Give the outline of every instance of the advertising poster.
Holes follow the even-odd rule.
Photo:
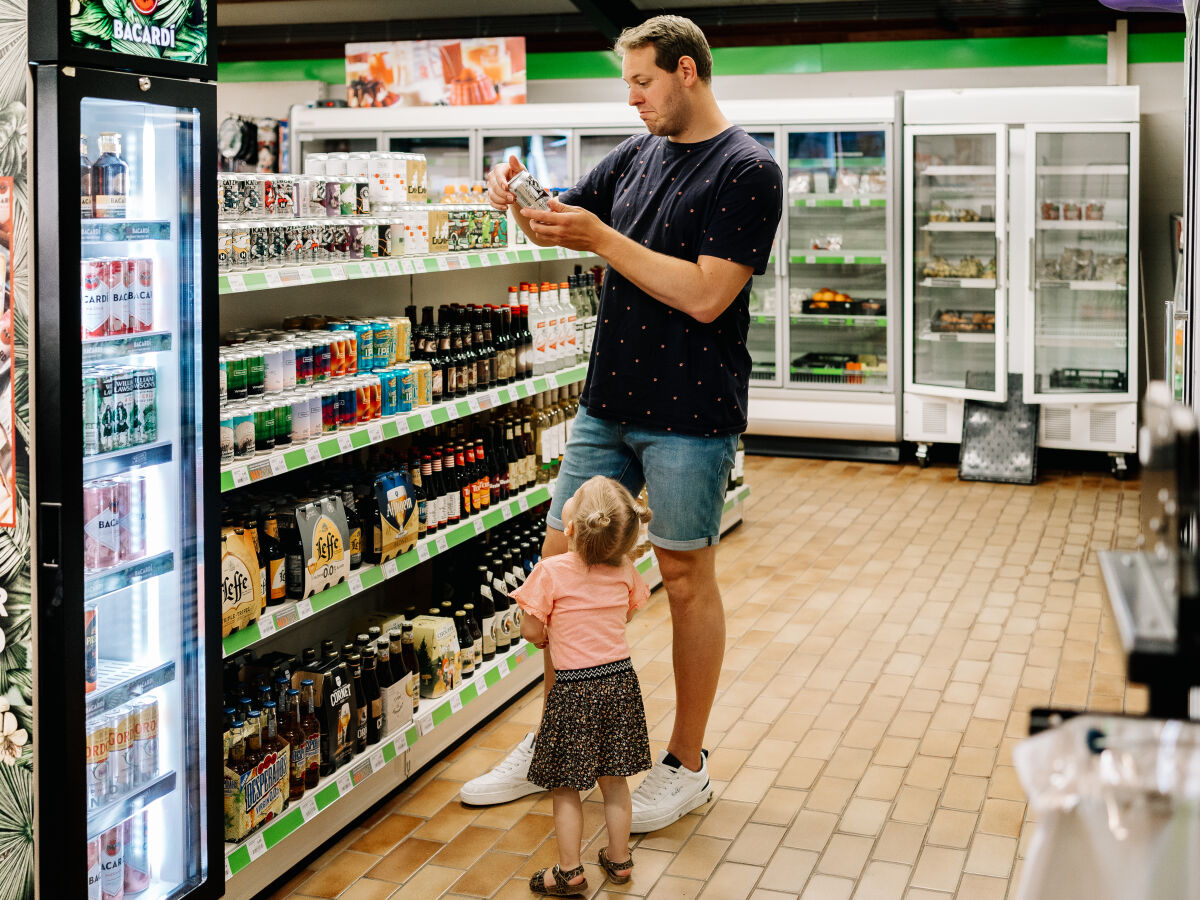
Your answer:
[[[346,45],[347,104],[352,108],[394,106],[521,104],[526,102],[526,64],[525,41],[523,37],[498,37],[457,40],[435,40],[400,42],[356,43]]]
[[[131,55],[200,64],[206,63],[208,37],[207,0],[69,0],[71,11],[71,41],[79,47]]]
[[[14,180],[12,176],[0,176],[0,275],[3,279],[3,298],[0,304],[0,527],[11,528],[16,527],[16,489],[13,372],[14,352],[13,330],[12,239]]]

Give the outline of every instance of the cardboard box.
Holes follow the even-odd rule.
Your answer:
[[[303,585],[302,597],[309,597],[346,580],[350,573],[349,531],[341,498],[332,494],[317,501],[299,506],[295,510],[296,525],[299,530],[303,549],[302,571]]]
[[[264,604],[264,600],[257,555],[252,535],[241,528],[227,527],[222,529],[222,577],[221,590],[222,612],[222,638],[258,620]]]
[[[345,661],[340,658],[332,665],[323,661],[309,669],[302,668],[292,676],[292,686],[299,689],[304,679],[312,679],[314,683],[314,712],[320,724],[320,775],[327,775],[348,762],[353,757],[357,712],[351,673]]]
[[[237,841],[282,813],[289,796],[290,747],[286,745],[277,753],[269,753],[252,769],[239,773],[229,768],[227,760],[224,772],[224,828],[226,841]]]
[[[408,476],[405,472],[391,471],[381,474],[375,481],[375,496],[378,507],[378,516],[373,516],[375,533],[373,546],[378,549],[380,562],[392,559],[415,546],[418,536],[418,518],[416,506],[413,499],[415,492]]]
[[[413,620],[414,644],[419,667],[420,698],[439,698],[456,687],[461,681],[461,669],[459,659],[459,647],[453,621],[449,617],[422,615]]]

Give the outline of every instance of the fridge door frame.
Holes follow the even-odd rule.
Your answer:
[[[81,100],[101,98],[198,109],[200,133],[200,247],[216,246],[216,85],[108,71],[33,66],[35,107],[31,149],[38,164],[34,175],[34,349],[31,414],[35,434],[32,491],[35,572],[32,576],[37,634],[34,651],[35,709],[39,739],[35,744],[36,886],[42,897],[78,896],[86,880],[84,629],[83,528],[83,483],[82,424],[75,391],[82,367],[78,265],[81,230],[77,191]],[[203,654],[207,706],[204,734],[208,772],[197,773],[198,789],[205,792],[209,810],[198,837],[202,859],[207,858],[207,877],[181,896],[202,900],[223,895],[222,737],[215,724],[221,721],[221,620],[219,580],[219,454],[202,450],[219,446],[219,409],[217,391],[217,277],[215,253],[202,252],[197,262],[202,286],[196,301],[202,317],[197,337],[202,347],[199,474],[202,481],[204,555],[197,558],[198,653]]]
[[[843,395],[866,396],[895,396],[898,391],[895,363],[895,330],[902,318],[900,309],[892,309],[889,302],[886,345],[889,356],[887,385],[879,390],[846,390],[835,386],[792,384],[790,380],[791,336],[790,287],[790,223],[791,197],[786,191],[788,164],[785,156],[784,172],[786,205],[781,228],[782,247],[777,256],[780,264],[781,294],[781,316],[785,333],[778,342],[782,356],[778,368],[780,372],[787,372],[789,377],[783,379],[781,387],[801,394],[834,392]],[[888,204],[885,217],[886,262],[885,294],[890,302],[895,296],[897,239],[894,205],[899,198],[896,187],[899,171],[896,165],[896,121],[876,121],[829,123],[784,123],[780,125],[781,139],[785,143],[791,133],[882,131],[885,135],[885,166],[888,182]]]
[[[904,262],[904,391],[914,394],[991,402],[1007,402],[1008,258],[1008,124],[965,125],[906,125],[904,129]],[[915,181],[918,175],[913,163],[915,139],[920,135],[993,135],[996,142],[996,286],[995,367],[997,390],[990,391],[922,384],[914,381],[915,365],[915,264],[913,249],[916,243],[913,228]]]
[[[1139,297],[1138,256],[1140,144],[1139,123],[1033,123],[1025,125],[1025,169],[1023,183],[1027,213],[1022,231],[1026,246],[1028,274],[1020,289],[1024,310],[1024,322],[1020,338],[1023,342],[1023,401],[1028,404],[1065,405],[1070,404],[1109,404],[1135,402],[1138,398],[1138,311]],[[1128,239],[1127,290],[1127,344],[1126,348],[1127,390],[1119,393],[1060,392],[1049,393],[1036,391],[1035,305],[1036,301],[1034,253],[1038,217],[1036,206],[1036,140],[1042,133],[1126,133],[1129,137],[1129,160],[1127,178],[1129,186],[1127,235]]]

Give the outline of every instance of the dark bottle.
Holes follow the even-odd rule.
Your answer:
[[[246,742],[245,756],[246,762],[255,769],[264,757],[262,746],[262,712],[255,709],[248,712],[244,731]]]
[[[402,626],[402,657],[409,679],[407,691],[411,697],[414,717],[417,715],[420,697],[419,678],[419,667],[415,649],[413,624],[407,623]]]
[[[485,512],[494,503],[498,502],[498,481],[493,485],[492,470],[489,457],[485,453],[485,440],[482,434],[476,436],[475,456],[481,495],[480,499],[482,508]]]
[[[275,678],[274,685],[273,698],[277,705],[280,726],[282,726],[283,716],[286,709],[286,696],[290,686],[290,680],[288,676],[281,674]]]
[[[512,419],[505,419],[505,441],[509,473],[509,489],[510,495],[515,495],[525,488],[523,473],[523,463],[524,453],[523,448],[519,443],[520,439],[516,431],[516,425]]]
[[[518,359],[520,360],[520,354],[523,350],[524,362],[520,363],[523,374],[518,377],[529,378],[533,373],[533,338],[529,322],[529,309],[528,304],[522,304],[520,308],[520,329],[521,341]]]
[[[495,616],[495,611],[490,574],[486,565],[481,564],[476,566],[476,572],[478,584],[478,597],[475,608],[476,619],[482,635],[482,659],[487,662],[494,658],[496,653]]]
[[[381,688],[379,683],[376,653],[374,647],[367,647],[363,652],[363,671],[362,678],[365,696],[368,704],[367,737],[367,745],[377,744],[383,736],[383,705]]]
[[[341,494],[346,517],[349,540],[348,549],[351,569],[357,568],[363,564],[364,530],[364,524],[357,511],[354,493],[352,485],[347,484],[343,486]]]
[[[247,731],[245,727],[245,721],[238,715],[233,718],[230,725],[230,745],[227,754],[226,767],[231,770],[240,781],[246,773],[252,770],[253,764],[246,758],[247,752]]]
[[[439,527],[439,511],[440,503],[436,490],[436,485],[432,475],[432,462],[429,454],[423,454],[421,458],[420,472],[421,472],[424,511],[425,519],[425,533],[430,534],[435,533]]]
[[[438,529],[444,529],[449,524],[449,495],[446,489],[443,464],[443,455],[440,448],[434,447],[432,455],[432,477],[436,487],[438,512]]]
[[[114,132],[101,132],[99,136],[99,146],[100,154],[93,165],[91,174],[92,212],[94,218],[125,218],[128,183],[128,166],[121,158],[121,134]]]
[[[261,743],[261,748],[265,757],[274,754],[277,759],[285,760],[285,768],[289,775],[291,771],[290,756],[290,744],[278,734],[278,711],[277,704],[272,699],[264,702],[263,719],[263,733]]]
[[[492,438],[492,448],[491,457],[498,484],[498,497],[500,501],[507,500],[511,495],[511,484],[509,476],[509,468],[507,447],[503,422],[498,419],[492,425],[490,431]]]
[[[81,218],[91,218],[93,213],[92,205],[93,203],[91,181],[92,164],[88,157],[87,136],[81,133],[80,138],[81,197]]]
[[[477,307],[476,312],[478,327],[478,339],[483,351],[481,374],[481,389],[490,389],[496,386],[496,358],[491,309],[484,307]]]
[[[431,376],[431,391],[433,403],[437,403],[445,398],[445,386],[444,382],[445,366],[439,347],[437,327],[430,323],[424,326],[425,342],[424,360],[430,363],[432,371]]]
[[[453,613],[454,626],[460,649],[460,660],[461,674],[463,678],[474,678],[476,660],[475,656],[473,636],[467,621],[467,615],[465,611],[460,609]]]
[[[413,490],[413,503],[417,513],[418,533],[418,539],[425,536],[427,529],[427,503],[422,475],[421,458],[414,447],[410,452],[408,467],[409,475]]]
[[[358,653],[352,652],[346,657],[349,664],[353,686],[354,705],[353,709],[354,721],[354,754],[361,754],[367,747],[369,711],[363,679],[361,658]]]
[[[493,557],[488,560],[488,569],[492,584],[492,598],[495,610],[494,623],[494,629],[497,654],[507,653],[511,648],[512,641],[510,604],[507,592],[507,588],[499,562]]]
[[[468,602],[463,605],[463,610],[466,614],[467,623],[472,639],[475,667],[477,672],[484,662],[482,636],[482,630],[476,617],[476,607],[474,603]]]
[[[365,651],[371,644],[371,636],[367,633],[358,633],[355,638],[355,652],[358,652],[362,657]]]
[[[290,755],[289,782],[289,800],[293,802],[302,798],[306,787],[305,778],[307,771],[306,745],[307,736],[302,727],[300,716],[300,690],[290,687],[286,692],[282,718],[279,724],[278,731],[280,739],[288,744]]]
[[[404,682],[408,675],[407,667],[403,658],[402,639],[401,629],[393,628],[388,633],[386,641],[389,645],[388,652],[392,680],[388,687]]]
[[[474,329],[471,324],[468,311],[463,309],[460,316],[462,323],[464,355],[468,376],[466,382],[467,392],[470,393],[479,390],[479,364],[481,356],[480,349],[476,343]]]
[[[511,329],[511,307],[503,306],[495,311],[497,356],[497,384],[503,386],[512,383],[515,379],[515,346],[512,340]]]
[[[303,679],[301,683],[300,695],[301,726],[305,734],[304,756],[305,760],[305,774],[304,779],[306,789],[314,789],[319,782],[320,776],[321,751],[320,724],[315,713],[315,698],[314,683],[312,679]]]
[[[259,520],[255,517],[248,517],[245,522],[245,531],[251,536],[258,563],[258,577],[262,601],[262,606],[265,610],[269,596],[268,586],[269,561],[263,549],[260,537]]]
[[[395,683],[396,679],[391,658],[390,646],[388,638],[380,636],[374,643],[377,665],[377,676],[381,691],[384,691]]]
[[[304,596],[305,576],[305,560],[300,532],[296,525],[294,515],[284,518],[281,542],[285,558],[285,575],[286,597],[290,599],[300,599]]]
[[[476,493],[473,486],[474,473],[473,468],[473,458],[471,461],[472,465],[468,466],[468,462],[463,445],[459,443],[455,448],[455,460],[458,473],[457,477],[461,516],[465,519],[478,512],[475,502],[476,498]]]
[[[445,475],[447,504],[447,525],[452,526],[458,523],[462,517],[461,502],[461,494],[458,484],[458,474],[455,469],[455,454],[452,446],[447,445],[443,459],[443,471]]]
[[[487,490],[480,473],[481,466],[476,456],[474,443],[468,438],[465,447],[465,455],[473,514],[477,514],[483,511],[486,507],[484,500]]]
[[[451,342],[452,338],[450,324],[444,320],[439,326],[438,337],[438,353],[443,373],[442,386],[442,399],[447,400],[456,396],[458,376],[457,367],[457,358],[452,351]]]
[[[282,544],[280,540],[278,518],[273,514],[267,514],[264,525],[259,535],[261,552],[267,558],[267,604],[274,605],[283,603],[287,596],[285,556]]]

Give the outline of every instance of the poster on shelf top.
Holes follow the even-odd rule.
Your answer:
[[[527,103],[525,37],[485,37],[459,40],[430,40],[354,43],[345,44],[347,104],[353,108],[399,106],[458,106]]]

